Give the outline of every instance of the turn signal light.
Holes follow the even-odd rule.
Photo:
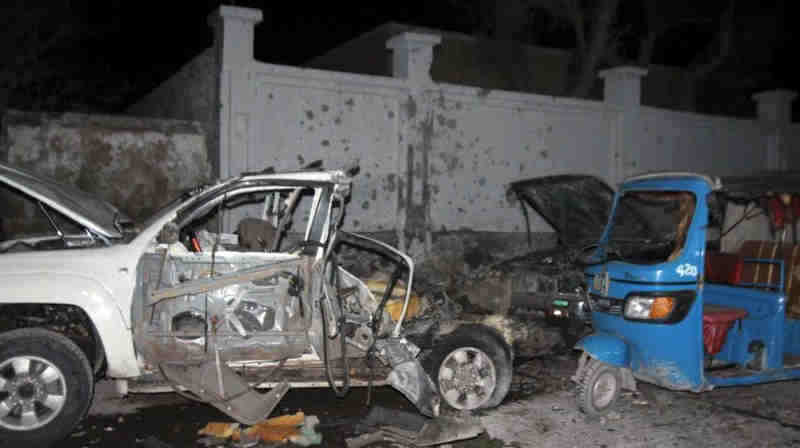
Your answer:
[[[656,297],[653,301],[650,311],[650,319],[664,319],[668,317],[672,311],[675,305],[675,299],[671,297]]]

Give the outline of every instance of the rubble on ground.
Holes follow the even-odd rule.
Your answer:
[[[206,436],[201,443],[207,446],[212,446],[216,443],[223,444],[229,440],[235,442],[236,446],[246,447],[253,446],[263,442],[270,444],[291,442],[296,445],[303,446],[319,445],[322,440],[321,434],[315,430],[320,420],[315,416],[305,416],[303,412],[297,412],[296,414],[274,417],[243,429],[240,424],[231,422],[210,422],[198,431],[198,435]]]

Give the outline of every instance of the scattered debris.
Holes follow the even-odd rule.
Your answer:
[[[439,417],[435,419],[427,419],[416,414],[374,406],[356,429],[361,429],[362,434],[345,440],[348,448],[358,448],[365,447],[378,442],[386,442],[397,443],[413,447],[424,447],[475,438],[485,431],[477,419],[471,418],[459,418]]]
[[[389,299],[386,303],[385,309],[389,314],[392,320],[396,322],[402,317],[402,311],[405,299],[406,291],[407,293],[405,282],[398,280],[397,284],[393,290]],[[390,281],[389,276],[379,270],[372,278],[365,281],[367,288],[378,297],[382,295],[388,286]],[[406,319],[412,319],[426,311],[429,307],[426,300],[413,292],[410,296],[406,312]]]
[[[320,423],[318,417],[312,415],[305,418],[304,422],[300,429],[299,434],[289,438],[291,442],[297,445],[304,446],[308,446],[321,444],[322,440],[322,434],[317,431],[317,427]]]
[[[301,411],[293,415],[287,415],[272,418],[252,426],[240,432],[245,436],[255,436],[265,442],[277,442],[289,440],[290,437],[295,436],[299,434],[299,427],[303,425],[305,417]],[[235,441],[239,436],[234,436]]]
[[[240,423],[210,422],[203,428],[198,431],[198,435],[206,435],[224,439],[231,438],[235,432],[239,431]]]
[[[281,416],[272,418],[243,429],[239,423],[217,422],[210,422],[198,431],[198,435],[208,436],[198,441],[206,446],[216,446],[215,443],[230,440],[237,442],[237,446],[244,447],[252,446],[261,442],[272,443],[283,443],[289,441],[301,446],[320,445],[323,436],[316,430],[319,420],[316,416],[305,416],[302,411],[295,414]]]

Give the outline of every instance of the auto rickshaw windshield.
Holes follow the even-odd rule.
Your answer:
[[[694,212],[696,200],[692,193],[684,191],[630,191],[623,194],[620,198],[611,221],[611,226],[608,238],[607,255],[612,258],[635,264],[654,264],[673,260],[679,256],[685,244],[687,234]]]

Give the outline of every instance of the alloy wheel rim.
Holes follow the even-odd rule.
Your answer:
[[[26,355],[9,358],[0,365],[0,427],[11,430],[20,431],[34,430],[51,422],[62,410],[66,402],[67,386],[64,374],[58,367],[48,360],[36,356]]]
[[[461,410],[470,410],[478,408],[486,403],[491,397],[497,384],[497,376],[495,364],[484,351],[473,347],[463,347],[450,352],[441,363],[438,375],[438,382],[441,395],[451,407]]]

